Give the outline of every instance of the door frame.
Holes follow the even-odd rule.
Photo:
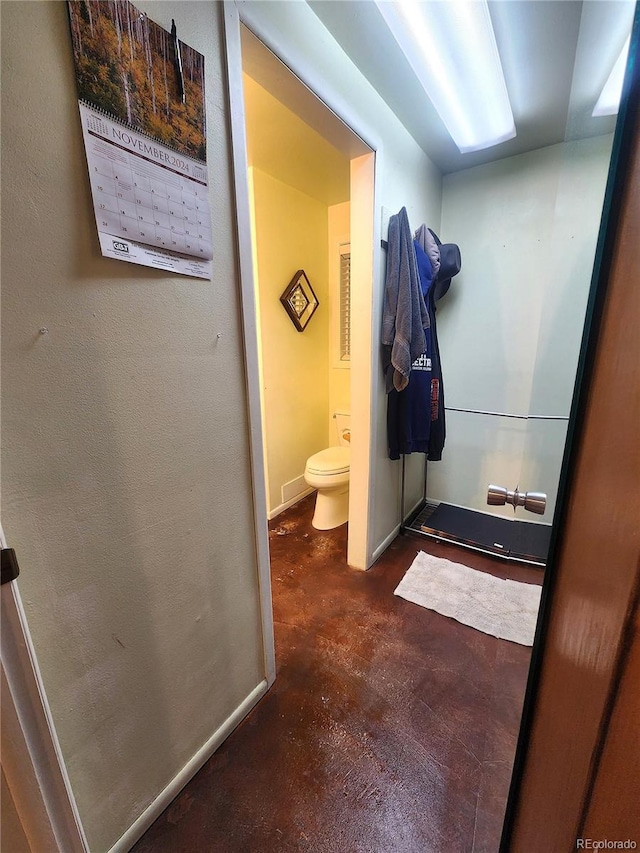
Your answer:
[[[375,416],[373,405],[377,363],[376,330],[379,325],[379,312],[372,303],[371,291],[382,262],[380,247],[380,217],[376,216],[382,146],[376,135],[348,104],[336,102],[335,93],[325,91],[323,80],[274,41],[248,7],[233,0],[225,0],[223,5],[234,181],[238,230],[239,264],[246,371],[255,528],[268,680],[275,674],[270,578],[261,398],[258,376],[258,319],[255,294],[255,275],[252,245],[243,87],[240,25],[244,25],[333,113],[370,149],[371,153],[351,158],[351,211],[352,281],[368,283],[365,288],[353,287],[351,297],[359,302],[352,314],[358,316],[352,332],[351,390],[351,416],[357,440],[352,447],[348,563],[355,568],[366,570],[373,562],[372,524],[374,495],[371,473],[373,468]]]
[[[29,629],[17,581],[13,580],[1,586],[1,620],[2,754],[2,768],[30,847],[35,851],[56,849],[71,853],[88,853],[89,848],[67,772]],[[0,525],[0,547],[7,548],[7,543]]]
[[[577,615],[576,604],[589,603],[581,594],[585,572],[594,575],[594,567],[585,564],[576,544],[582,540],[593,542],[606,533],[606,522],[585,527],[580,502],[600,502],[601,494],[593,474],[593,459],[602,452],[592,439],[598,422],[605,420],[597,401],[623,406],[633,374],[633,340],[621,341],[623,369],[607,354],[599,358],[602,342],[618,335],[623,294],[620,280],[628,281],[634,270],[628,232],[635,233],[632,189],[638,182],[640,134],[640,5],[636,6],[623,94],[615,133],[564,454],[548,559],[499,853],[526,850],[538,836],[540,820],[561,846],[572,843],[583,828],[591,787],[617,684],[625,636],[638,581],[638,564],[625,543],[610,555],[615,567],[598,589],[602,625],[598,625],[589,606]],[[636,426],[628,416],[619,420],[617,438],[631,446],[636,439]],[[622,492],[620,515],[630,522],[636,508]],[[598,651],[598,665],[589,662],[584,643],[591,632],[591,649]],[[549,778],[565,779],[567,768],[572,770],[571,782],[556,791]],[[638,314],[638,299],[625,310],[628,318]],[[572,701],[563,700],[563,691],[570,685]],[[553,798],[553,814],[542,809]]]

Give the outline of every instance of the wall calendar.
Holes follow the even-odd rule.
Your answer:
[[[102,255],[201,278],[212,278],[212,234],[206,158],[204,56],[177,39],[175,23],[170,34],[125,0],[68,0],[82,127],[95,215]]]

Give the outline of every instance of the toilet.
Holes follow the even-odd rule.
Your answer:
[[[348,519],[350,460],[350,437],[349,414],[335,413],[333,417],[336,423],[339,445],[324,449],[308,458],[305,469],[304,478],[307,484],[318,490],[312,524],[314,528],[321,530],[329,530],[344,524]]]

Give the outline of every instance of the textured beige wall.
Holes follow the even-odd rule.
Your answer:
[[[92,851],[106,851],[264,677],[253,525],[244,373],[222,56],[220,4],[208,2],[138,3],[159,24],[170,29],[173,16],[181,38],[205,54],[211,199],[214,228],[213,281],[197,280],[100,258],[78,115],[66,3],[2,2],[3,403],[3,524],[10,543],[19,552],[22,571],[19,584],[68,770]]]
[[[260,329],[266,459],[268,474],[268,500],[270,512],[283,505],[281,486],[303,475],[307,458],[329,445],[327,417],[329,406],[329,298],[328,275],[328,206],[254,167],[252,172]],[[280,296],[298,268],[304,270],[319,301],[319,306],[303,332],[297,331],[280,302]]]

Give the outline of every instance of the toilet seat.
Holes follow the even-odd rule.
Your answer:
[[[350,468],[350,447],[336,446],[327,448],[309,457],[307,464],[307,471],[312,474],[326,476],[348,472]]]

